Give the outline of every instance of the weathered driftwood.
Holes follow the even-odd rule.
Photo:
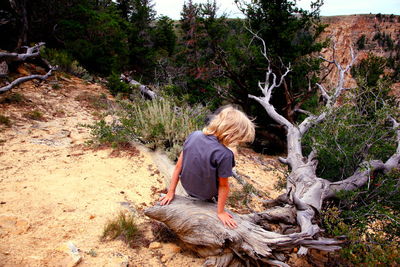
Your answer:
[[[120,79],[136,87],[138,87],[142,95],[147,98],[152,100],[156,98],[157,96],[157,94],[146,86],[138,82],[130,77],[123,74],[121,74]]]
[[[22,54],[5,52],[0,52],[0,62],[3,64],[7,64],[11,62],[22,61],[40,56],[40,48],[46,43],[42,42],[32,47],[27,47],[26,53],[20,53]],[[42,61],[47,64],[49,69],[47,73],[43,75],[37,75],[39,74],[25,76],[18,78],[5,86],[0,88],[0,93],[3,93],[24,82],[35,79],[44,80],[48,78],[57,67],[55,66],[51,66],[47,61],[43,60]]]
[[[301,142],[304,135],[313,125],[323,121],[332,110],[341,93],[345,90],[344,85],[345,74],[349,71],[355,60],[352,48],[351,53],[352,60],[348,66],[342,67],[335,59],[329,62],[335,65],[339,73],[339,80],[335,89],[328,93],[322,85],[318,85],[326,104],[325,111],[318,115],[313,115],[307,111],[298,110],[309,115],[303,122],[298,125],[292,123],[278,113],[270,102],[273,89],[279,87],[290,70],[290,65],[286,71],[279,79],[272,71],[263,40],[254,33],[254,36],[262,41],[264,48],[262,52],[268,63],[265,82],[258,82],[263,96],[248,95],[263,106],[270,117],[285,128],[287,132],[287,147],[288,153],[286,158],[280,158],[281,162],[288,165],[291,171],[288,177],[286,188],[287,193],[274,200],[266,203],[270,208],[264,212],[246,215],[233,215],[238,224],[238,228],[233,230],[224,228],[216,216],[216,209],[213,204],[176,198],[169,206],[156,206],[147,210],[145,215],[163,222],[175,232],[192,249],[205,257],[213,256],[206,263],[224,266],[251,263],[257,264],[261,262],[277,265],[285,266],[285,253],[295,246],[300,246],[298,254],[302,255],[306,254],[309,248],[314,248],[331,251],[339,248],[338,241],[331,239],[325,239],[320,237],[322,231],[318,225],[315,217],[321,210],[323,201],[334,196],[339,190],[353,190],[366,184],[372,172],[379,170],[387,172],[394,168],[399,168],[400,152],[400,132],[399,123],[392,119],[393,125],[397,132],[398,147],[396,152],[384,163],[379,160],[372,160],[364,163],[353,175],[342,181],[333,183],[316,176],[317,163],[315,150],[307,156],[303,155]],[[268,231],[270,223],[278,223],[281,227],[280,233]]]
[[[290,207],[281,207],[280,210],[272,210],[257,214],[241,215],[231,213],[239,226],[235,229],[231,229],[224,227],[217,217],[216,210],[216,204],[178,196],[173,200],[168,206],[155,206],[146,210],[145,214],[151,218],[155,219],[164,223],[177,234],[180,239],[191,249],[195,251],[202,257],[212,257],[209,262],[219,262],[218,266],[227,266],[233,263],[237,264],[240,262],[243,264],[261,262],[285,266],[281,261],[284,256],[280,255],[283,252],[287,252],[300,245],[309,248],[315,248],[330,251],[337,249],[340,242],[332,239],[314,239],[309,235],[302,233],[295,233],[286,235],[266,230],[258,224],[262,222],[283,221],[287,223],[295,223],[294,212],[290,212]]]

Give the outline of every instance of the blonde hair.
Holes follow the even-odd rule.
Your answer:
[[[203,129],[203,133],[207,135],[212,135],[216,136],[219,142],[226,146],[235,146],[241,143],[249,142],[253,142],[255,137],[255,126],[251,120],[241,111],[229,105],[222,108],[220,112],[213,117],[207,126]]]

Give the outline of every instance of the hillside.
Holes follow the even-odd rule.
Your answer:
[[[139,144],[127,151],[116,151],[109,147],[93,148],[85,144],[91,137],[88,128],[81,125],[93,123],[115,101],[103,86],[95,83],[90,83],[78,78],[57,74],[44,82],[27,82],[0,96],[0,114],[9,119],[8,125],[0,124],[0,157],[1,163],[0,192],[0,266],[72,266],[75,262],[66,251],[67,242],[73,242],[78,247],[83,258],[78,266],[124,266],[128,263],[132,266],[201,266],[204,260],[173,243],[148,245],[155,239],[150,230],[150,221],[142,214],[142,210],[154,203],[165,188],[166,180],[173,165],[162,154],[149,151]],[[269,197],[276,197],[279,193],[273,187],[284,171],[274,158],[256,154],[249,150],[244,150],[237,155],[238,171],[248,176],[249,182],[259,189],[269,193]],[[99,240],[107,221],[114,218],[120,211],[137,213],[137,222],[145,234],[146,240],[136,248],[131,248],[120,240],[104,242]],[[233,193],[241,188],[233,181],[234,186]],[[255,203],[252,208],[259,209],[259,204]]]
[[[322,22],[329,25],[321,35],[321,40],[328,38],[335,41],[336,49],[336,59],[344,65],[349,63],[350,57],[349,47],[352,45],[357,56],[356,64],[361,60],[367,57],[369,53],[382,57],[397,59],[398,62],[400,58],[400,16],[390,15],[359,15],[337,16],[322,17]],[[337,72],[332,72],[328,75],[326,84],[332,86],[332,81],[337,81]],[[394,95],[400,95],[400,83],[396,82],[392,87]],[[321,52],[327,59],[331,59],[332,53],[332,49],[325,49]],[[351,87],[356,84],[350,74],[347,86]],[[395,71],[392,67],[387,66],[386,71],[388,73]]]

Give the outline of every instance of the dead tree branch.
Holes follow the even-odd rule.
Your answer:
[[[43,42],[41,42],[32,47],[26,47],[26,53],[20,53],[22,54],[17,53],[1,52],[0,53],[0,61],[5,61],[8,63],[16,61],[24,61],[29,58],[33,58],[39,56],[40,54],[40,48],[46,44]]]
[[[133,86],[138,87],[142,95],[143,96],[147,98],[152,100],[156,98],[157,98],[157,94],[146,86],[138,82],[129,76],[122,74],[121,74],[120,78],[121,80],[126,82]]]
[[[9,84],[5,86],[0,88],[0,93],[1,93],[5,92],[22,83],[27,81],[35,79],[44,80],[48,78],[52,73],[52,71],[56,70],[56,67],[51,67],[49,71],[44,75],[31,75],[23,77],[21,77],[15,80]]]

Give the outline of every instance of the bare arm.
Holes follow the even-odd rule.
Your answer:
[[[218,218],[222,221],[225,226],[229,226],[231,228],[235,228],[238,226],[237,225],[233,218],[231,214],[227,213],[224,209],[227,198],[230,190],[229,185],[228,178],[224,178],[220,177],[219,180],[218,197],[217,212]]]
[[[181,152],[181,153],[176,164],[172,177],[169,188],[168,192],[165,196],[160,199],[160,205],[167,205],[171,202],[174,197],[176,188],[179,181],[179,176],[181,172],[182,168],[183,156],[183,152]]]

